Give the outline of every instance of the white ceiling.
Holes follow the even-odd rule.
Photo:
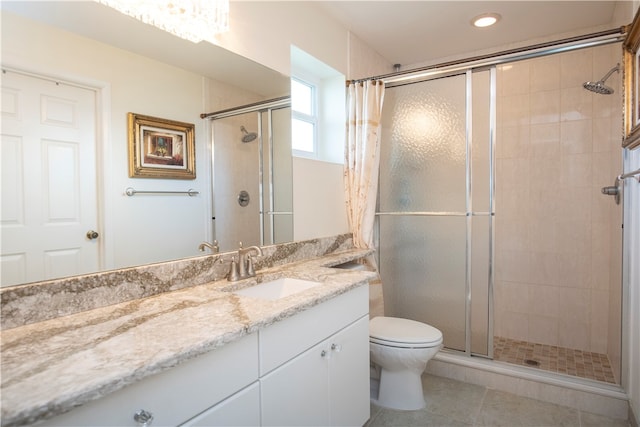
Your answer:
[[[431,62],[452,56],[469,55],[476,51],[514,44],[527,45],[532,40],[570,32],[589,33],[596,27],[616,28],[629,22],[616,25],[612,22],[617,1],[610,1],[447,1],[424,0],[418,1],[318,1],[318,6],[337,19],[360,39],[372,47],[392,64],[406,65]],[[503,17],[495,26],[479,29],[469,23],[477,14],[497,12]]]
[[[430,0],[390,1],[313,1],[316,6],[337,19],[360,39],[371,46],[392,64],[410,65],[431,62],[440,59],[513,44],[527,44],[530,40],[570,32],[590,33],[595,28],[608,29],[617,27],[613,20],[616,1],[526,1],[522,0],[508,1],[440,1]],[[11,1],[1,0],[0,5],[3,12],[8,11],[63,28],[94,39],[184,68],[215,79],[229,82],[261,93],[265,87],[281,87],[288,84],[282,75],[216,46],[206,43],[195,44],[185,41],[91,1]],[[492,28],[474,29],[469,22],[474,16],[488,11],[502,14],[502,20]],[[264,75],[261,79],[254,78],[257,69]]]

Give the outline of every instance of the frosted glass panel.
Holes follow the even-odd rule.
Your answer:
[[[291,133],[291,108],[285,108],[272,111],[272,150],[273,156],[272,160],[274,211],[286,211],[290,212],[293,210],[292,193],[293,179],[292,172]],[[264,117],[268,117],[266,113],[263,113]],[[291,241],[291,239],[283,241]]]
[[[490,117],[490,71],[474,72],[472,76],[472,171],[472,210],[475,212],[489,212],[490,204],[490,195],[489,191],[490,187]]]
[[[478,216],[472,218],[472,236],[471,245],[472,249],[471,264],[471,352],[480,355],[488,355],[489,311],[489,282],[490,252],[490,224],[491,218],[488,216]]]
[[[380,271],[384,288],[385,304],[385,314],[425,322],[441,330],[444,336],[445,347],[461,350],[465,349],[465,256],[466,250],[465,217],[381,216],[380,221]]]
[[[467,95],[466,74],[386,89],[383,112],[379,196],[379,263],[384,291],[385,315],[407,318],[431,324],[443,332],[445,347],[488,356],[491,341],[490,314],[491,217],[489,213],[491,206],[491,71],[471,73],[471,93]],[[472,156],[467,160],[467,126],[472,131],[469,142]],[[471,193],[467,195],[467,167],[471,168]],[[471,102],[471,117],[467,117],[467,101]],[[467,200],[469,195],[472,202],[468,213]],[[466,331],[467,319],[471,322],[471,329]],[[470,348],[466,347],[470,336]],[[471,257],[467,259],[469,248]]]
[[[451,211],[464,212],[466,203],[465,194],[466,131],[465,116],[465,76],[461,75],[398,87],[386,90],[382,121],[381,167],[380,212],[401,211]]]
[[[271,149],[264,153],[264,169],[263,179],[264,185],[263,192],[265,212],[276,212],[264,214],[264,229],[265,233],[264,240],[265,245],[293,241],[293,189],[291,139],[291,108],[283,108],[272,111],[271,118]],[[263,112],[263,119],[264,135],[269,135],[268,122],[268,113]],[[272,185],[269,184],[269,171],[271,172],[273,181]],[[271,188],[273,200],[269,200]],[[273,203],[273,210],[270,208]],[[273,224],[273,233],[271,230]]]

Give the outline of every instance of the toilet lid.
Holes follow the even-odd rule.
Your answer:
[[[407,319],[391,317],[376,317],[370,320],[370,324],[369,331],[370,337],[376,341],[386,341],[394,343],[419,344],[435,343],[442,340],[442,333],[437,329],[427,324]]]

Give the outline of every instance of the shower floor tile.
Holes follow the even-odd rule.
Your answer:
[[[495,336],[494,341],[494,359],[500,361],[529,367],[533,367],[548,371],[560,373],[615,384],[615,378],[610,364],[607,355],[547,345],[514,340]]]

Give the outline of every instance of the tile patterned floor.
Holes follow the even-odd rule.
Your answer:
[[[600,427],[629,427],[629,422],[625,420],[613,419],[579,410],[540,401],[449,379],[426,374],[422,376],[426,403],[426,408],[415,411],[398,411],[371,405],[371,417],[365,427],[399,426],[405,427],[418,426],[428,427],[433,426],[528,426],[532,427],[553,426]]]
[[[609,383],[616,383],[614,375],[607,355],[546,345],[513,340],[501,337],[494,337],[494,360],[531,367],[536,367],[543,370],[561,373]]]

